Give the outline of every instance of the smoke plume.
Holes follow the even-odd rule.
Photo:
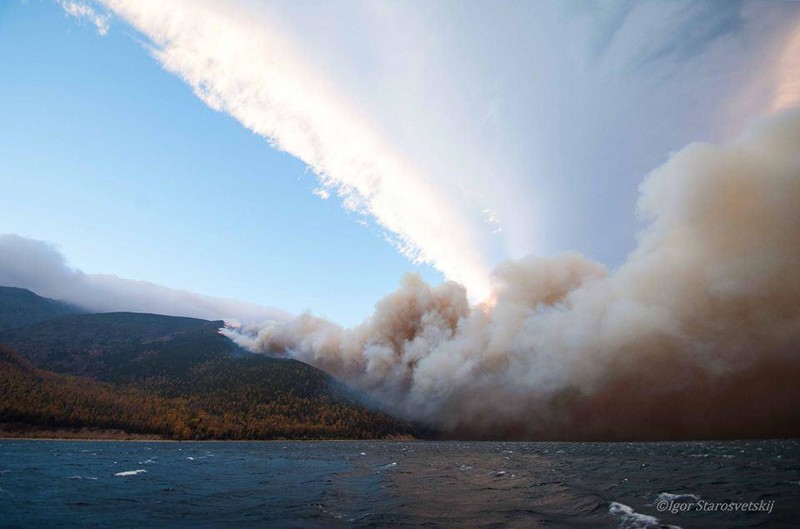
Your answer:
[[[756,123],[730,145],[690,144],[647,177],[640,187],[639,212],[649,223],[627,261],[614,272],[575,253],[552,258],[532,257],[504,264],[495,271],[493,297],[484,305],[470,306],[463,286],[450,282],[433,288],[414,276],[404,277],[400,289],[379,302],[371,319],[349,330],[307,314],[280,325],[251,326],[227,331],[230,336],[253,351],[290,356],[319,367],[374,395],[394,412],[435,427],[447,435],[482,438],[657,439],[799,435],[800,426],[800,111],[792,110]]]

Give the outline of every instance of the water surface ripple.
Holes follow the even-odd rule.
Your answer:
[[[465,442],[125,442],[0,440],[0,527],[15,527],[471,527],[660,528],[800,527],[800,446],[796,440],[671,443],[487,443]],[[711,502],[775,502],[772,512],[702,512],[682,505],[700,500]],[[661,512],[659,500],[676,501],[676,512]]]

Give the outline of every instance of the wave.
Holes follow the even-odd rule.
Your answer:
[[[119,472],[114,474],[114,476],[120,477],[131,476],[146,473],[147,471],[143,469],[139,469],[135,470],[125,471]]]
[[[692,503],[700,500],[700,496],[693,494],[676,494],[665,492],[661,492],[656,498],[656,502],[666,501],[667,502]]]
[[[613,516],[620,518],[619,525],[619,529],[681,529],[680,527],[671,525],[666,526],[661,524],[658,518],[648,515],[635,512],[630,506],[616,502],[611,502],[609,506],[609,513]]]

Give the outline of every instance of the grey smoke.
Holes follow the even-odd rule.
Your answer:
[[[10,286],[26,288],[40,295],[68,302],[91,311],[102,312],[121,311],[146,312],[180,316],[188,316],[214,320],[219,319],[249,321],[284,321],[290,318],[289,314],[280,310],[249,303],[228,299],[200,295],[183,290],[176,290],[148,282],[124,279],[113,275],[86,274],[68,265],[63,255],[53,246],[45,242],[12,234],[0,235],[0,286]]]
[[[502,265],[494,273],[494,299],[480,307],[469,306],[464,288],[452,282],[433,288],[414,276],[404,278],[400,289],[379,302],[371,319],[349,330],[307,314],[280,325],[270,324],[227,330],[230,336],[251,350],[294,357],[321,368],[372,394],[397,414],[438,427],[446,434],[478,438],[650,439],[800,435],[800,109],[759,121],[729,145],[691,144],[675,154],[641,183],[638,212],[649,223],[625,264],[611,272],[576,253],[550,258],[531,257]]]

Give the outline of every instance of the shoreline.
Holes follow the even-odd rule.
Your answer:
[[[400,441],[404,442],[421,441],[422,439],[415,437],[406,437],[402,436],[370,439],[338,438],[314,439],[188,439],[184,440],[167,438],[153,434],[142,434],[130,433],[120,430],[111,430],[86,428],[74,430],[34,430],[30,429],[23,431],[16,432],[12,430],[0,430],[0,441],[10,440],[31,441],[66,441],[117,442],[149,442],[182,443],[210,442],[217,443],[244,442],[337,442],[347,441],[351,442],[364,441]]]
[[[698,439],[659,441],[648,440],[626,441],[582,441],[570,440],[564,441],[542,440],[495,440],[429,439],[410,437],[358,439],[347,438],[307,439],[210,439],[196,440],[192,439],[182,440],[156,437],[151,439],[144,434],[129,434],[125,437],[75,436],[44,436],[33,437],[29,435],[9,436],[0,431],[0,442],[7,441],[66,441],[109,442],[174,443],[285,443],[289,442],[312,443],[339,442],[409,442],[496,443],[576,444],[669,444],[678,443],[682,444],[697,443],[724,443],[754,441],[781,441],[794,440],[800,442],[800,438],[787,437],[783,438],[774,438],[770,437],[758,438],[730,439]]]

